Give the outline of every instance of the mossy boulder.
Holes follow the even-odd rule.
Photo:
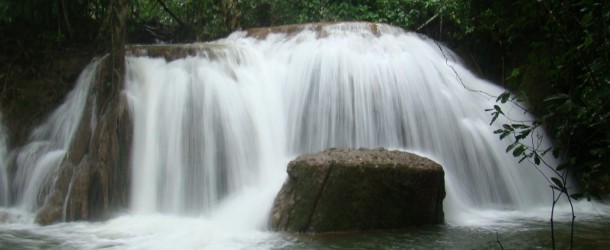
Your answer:
[[[313,233],[405,228],[418,225],[443,223],[444,217],[442,202],[445,196],[444,181],[444,171],[438,163],[428,159],[411,153],[381,149],[330,149],[319,153],[304,155],[290,162],[287,169],[288,178],[274,201],[270,224],[274,230],[292,232]]]

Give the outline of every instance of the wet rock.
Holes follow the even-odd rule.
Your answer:
[[[0,224],[7,224],[18,223],[24,221],[24,217],[20,214],[18,214],[6,211],[0,211]]]
[[[207,56],[214,55],[214,51],[221,50],[228,48],[227,46],[217,44],[197,43],[195,44],[181,44],[165,45],[167,44],[159,45],[130,45],[126,46],[126,53],[128,56],[143,57],[162,58],[169,62],[174,60],[181,59],[191,56],[191,57],[200,56]]]
[[[131,143],[133,131],[131,118],[127,104],[127,99],[121,92],[122,87],[109,84],[110,78],[108,59],[103,64],[89,96],[86,105],[78,130],[64,159],[61,164],[60,173],[56,181],[49,198],[37,213],[36,222],[45,225],[64,220],[66,221],[85,220],[93,221],[107,219],[116,211],[124,210],[128,206],[129,178],[129,164],[131,152]]]
[[[0,107],[5,119],[3,121],[10,136],[7,139],[7,146],[13,148],[22,146],[26,143],[33,128],[44,120],[46,116],[61,104],[65,96],[73,87],[84,66],[94,57],[92,48],[66,48],[53,52],[44,52],[44,55],[34,55],[27,59],[14,60],[0,54],[0,71],[3,75],[3,87],[1,88]]]
[[[319,153],[300,156],[288,164],[288,178],[274,201],[270,224],[276,230],[294,232],[312,233],[402,228],[419,225],[444,223],[444,216],[442,202],[445,196],[444,181],[444,172],[441,166],[433,161],[411,153],[381,149],[330,149]]]

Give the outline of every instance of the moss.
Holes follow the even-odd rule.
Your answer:
[[[316,168],[319,166],[312,166],[302,162],[300,162],[293,165],[290,175],[295,186],[295,190],[300,190],[295,197],[295,205],[292,211],[290,212],[289,231],[296,231],[300,232],[307,231],[311,220],[312,214],[317,204],[319,196],[326,181],[329,169],[328,166],[321,166],[319,172],[311,168]]]
[[[332,149],[316,154],[302,156],[291,162],[288,168],[289,178],[276,200],[273,217],[282,217],[276,212],[290,214],[290,220],[273,224],[277,229],[295,232],[328,232],[402,228],[408,226],[439,223],[443,223],[442,202],[444,195],[444,173],[439,165],[427,159],[404,152],[379,150]],[[290,206],[282,206],[282,202],[288,203],[295,202]]]

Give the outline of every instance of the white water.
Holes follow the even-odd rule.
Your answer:
[[[132,58],[128,59],[128,90],[133,97],[131,101],[134,107],[134,172],[132,205],[134,212],[164,212],[176,214],[198,214],[209,211],[228,195],[238,192],[245,186],[260,183],[264,176],[272,175],[268,168],[284,164],[283,139],[273,135],[281,134],[282,124],[274,124],[281,114],[278,89],[274,89],[272,74],[261,63],[262,55],[248,48],[224,48],[209,53],[221,57],[213,62],[202,57],[189,58],[168,63],[161,59]]]
[[[16,154],[16,172],[12,182],[12,190],[14,190],[17,206],[24,211],[33,212],[41,206],[53,185],[58,173],[58,168],[68,149],[72,140],[74,133],[78,127],[89,92],[91,84],[97,73],[99,62],[95,61],[86,67],[79,77],[74,88],[67,96],[65,102],[61,105],[47,118],[46,122],[34,129],[26,145],[19,149]]]
[[[420,36],[389,28],[379,37],[369,32],[366,25],[348,25],[346,29],[329,25],[324,28],[327,35],[321,38],[318,32],[305,31],[292,35],[270,35],[264,40],[245,38],[241,32],[212,44],[198,56],[169,62],[161,59],[133,58],[128,59],[128,91],[131,95],[135,117],[134,172],[132,206],[134,212],[155,212],[179,214],[210,214],[227,194],[236,194],[252,188],[270,189],[269,196],[253,204],[270,204],[283,176],[287,159],[303,153],[320,151],[330,147],[389,147],[417,151],[439,161],[445,168],[448,194],[446,205],[448,220],[460,220],[455,210],[480,209],[526,209],[540,205],[548,199],[543,177],[531,168],[518,166],[514,158],[504,152],[508,142],[500,142],[492,132],[497,128],[489,126],[490,116],[483,110],[494,105],[495,97],[505,90],[477,78],[452,59],[448,59],[435,43]],[[252,211],[250,202],[237,203],[233,216]],[[257,211],[263,224],[266,210]],[[492,96],[469,90],[481,91]]]
[[[8,157],[7,146],[6,144],[8,139],[6,131],[3,124],[3,116],[0,112],[0,207],[9,205],[10,194],[9,189],[9,182],[7,169]]]
[[[547,219],[550,195],[545,180],[530,166],[519,166],[516,159],[504,152],[509,142],[502,142],[491,132],[498,128],[489,126],[490,116],[483,110],[495,105],[495,97],[505,90],[477,78],[431,40],[387,26],[381,26],[382,34],[378,36],[368,32],[368,25],[342,24],[323,27],[322,32],[306,31],[291,35],[273,34],[262,40],[247,37],[239,32],[225,39],[203,45],[199,56],[168,62],[162,59],[127,58],[127,92],[134,117],[131,200],[129,213],[104,223],[70,223],[32,229],[29,215],[22,215],[7,228],[49,232],[44,237],[67,241],[78,248],[99,248],[107,246],[138,249],[188,249],[205,248],[212,249],[275,248],[293,244],[276,234],[265,231],[267,217],[273,199],[285,178],[286,163],[299,154],[318,151],[331,147],[386,147],[416,151],[441,163],[445,170],[447,197],[444,204],[446,219],[451,224],[480,226],[490,222],[521,215]],[[19,211],[35,211],[53,179],[58,162],[63,156],[82,112],[88,91],[88,83],[98,67],[94,64],[85,70],[76,88],[64,104],[32,136],[31,142],[18,153],[19,170],[13,184],[16,191]]]

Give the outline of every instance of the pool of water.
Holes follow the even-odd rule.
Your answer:
[[[503,225],[491,225],[487,227],[463,226],[446,225],[432,226],[389,232],[360,233],[358,234],[308,237],[294,237],[293,245],[285,249],[501,249],[500,244],[506,249],[547,249],[551,247],[550,225],[545,221],[524,221],[511,226]],[[575,236],[575,248],[580,249],[602,249],[610,247],[610,240],[608,236],[610,223],[602,223],[589,222],[578,226]],[[563,222],[556,232],[558,249],[564,249],[569,247],[569,225]]]
[[[49,226],[41,226],[31,223],[32,219],[29,215],[8,210],[2,212],[0,228],[0,249],[501,249],[500,244],[506,249],[547,249],[551,247],[550,223],[541,213],[523,214],[525,213],[491,211],[478,213],[469,220],[462,220],[460,224],[450,223],[391,231],[386,231],[308,235],[281,233],[260,229],[245,229],[212,219],[179,217],[163,215],[124,215],[105,222],[84,222],[62,223]],[[574,249],[610,249],[610,218],[606,208],[599,212],[579,214],[576,221],[574,233]],[[568,249],[570,232],[569,213],[561,212],[557,217],[555,227],[557,249]]]

